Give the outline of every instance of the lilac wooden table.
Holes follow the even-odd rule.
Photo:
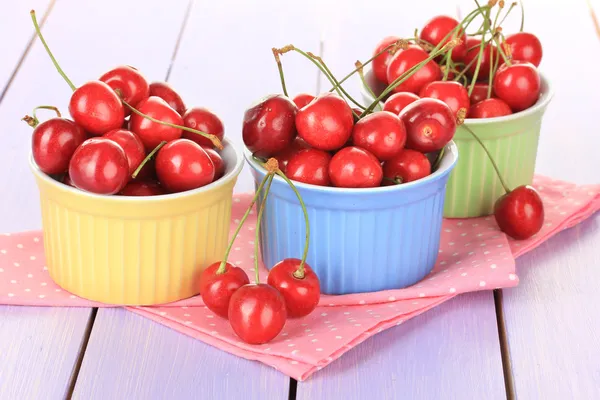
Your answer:
[[[460,296],[423,315],[371,338],[307,381],[298,383],[259,363],[241,359],[120,309],[72,309],[0,306],[0,399],[147,399],[151,398],[362,399],[464,399],[469,398],[600,399],[600,327],[596,321],[600,257],[594,247],[600,239],[599,215],[562,234],[518,261],[521,284],[515,289]],[[0,231],[34,230],[41,226],[36,187],[26,164],[30,129],[18,119],[37,104],[54,104],[66,111],[69,89],[54,71],[40,43],[33,36],[28,10],[35,7],[49,42],[65,70],[76,84],[92,79],[116,64],[136,65],[151,79],[169,79],[188,103],[209,106],[225,119],[228,138],[241,145],[241,114],[252,101],[280,87],[270,48],[290,43],[322,55],[337,75],[349,70],[358,56],[367,58],[374,44],[385,34],[408,34],[434,13],[456,14],[458,8],[450,2],[411,2],[410,9],[396,1],[363,2],[352,6],[342,0],[293,2],[277,0],[208,2],[180,0],[169,2],[128,1],[80,2],[73,0],[34,0],[25,5],[10,1],[0,7],[0,116],[2,137],[0,181],[4,190],[0,200]],[[537,172],[581,183],[598,183],[600,165],[596,152],[600,144],[594,117],[600,112],[593,91],[600,86],[598,41],[584,2],[561,7],[541,0],[527,1],[527,27],[539,35],[545,46],[543,67],[558,91],[545,119]],[[283,57],[289,92],[317,92],[328,85],[306,61],[292,53]],[[567,71],[576,60],[563,55],[574,39],[578,49],[588,49],[585,62],[577,63],[577,74],[586,84],[579,84]],[[252,190],[249,173],[242,172],[236,191]],[[559,17],[569,28],[559,29],[550,22]],[[458,11],[471,9],[471,1],[460,1]]]

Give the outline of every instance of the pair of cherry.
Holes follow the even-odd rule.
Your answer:
[[[222,261],[211,264],[202,272],[199,282],[199,291],[206,306],[217,315],[228,319],[233,331],[245,342],[251,344],[262,344],[274,339],[282,330],[288,318],[300,318],[309,314],[317,307],[320,297],[320,281],[306,261],[310,233],[307,212],[300,195],[292,183],[279,168],[276,159],[270,159],[264,164],[268,172],[259,186],[245,214],[240,221]],[[258,271],[258,248],[260,227],[262,216],[274,174],[278,174],[288,182],[298,197],[304,213],[307,233],[304,253],[302,259],[287,258],[274,265],[269,272],[266,284],[260,283]],[[247,275],[243,270],[226,261],[237,236],[264,187],[264,193],[257,219],[254,261],[255,273],[255,283],[251,284]]]

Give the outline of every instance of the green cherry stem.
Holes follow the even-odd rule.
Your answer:
[[[260,207],[257,216],[257,221],[255,229],[254,255],[255,282],[257,284],[259,284],[259,274],[258,253],[258,249],[260,237],[260,232],[262,217],[265,207],[270,189],[274,176],[274,172],[269,172],[267,175],[267,181],[266,186]]]
[[[272,50],[275,60],[276,61],[279,73],[283,92],[286,97],[289,97],[286,86],[285,82],[283,69],[279,53],[276,48],[272,48]]]
[[[135,179],[142,169],[157,152],[166,144],[167,144],[167,141],[162,141],[146,156],[134,171],[132,174],[132,179]]]
[[[377,97],[376,95],[366,81],[363,70],[363,64],[359,61],[357,60],[355,64],[357,71],[358,69],[358,74],[362,82],[362,83],[369,93],[373,98]]]
[[[39,124],[39,120],[36,115],[36,111],[40,109],[45,109],[54,111],[57,115],[57,118],[61,118],[62,116],[58,108],[54,106],[42,105],[43,106],[38,106],[33,109],[32,113],[32,117],[28,115],[27,115],[21,119],[27,123],[27,124],[33,128],[36,128]]]
[[[256,190],[255,194],[248,207],[244,215],[241,219],[232,238],[229,243],[224,256],[221,262],[219,267],[216,272],[217,275],[225,273],[227,260],[230,253],[233,247],[233,245],[244,223],[248,217],[262,190],[268,178],[268,175],[266,175],[261,182]]]
[[[31,10],[30,13],[37,35],[45,48],[47,53],[51,59],[55,67],[59,73],[71,88],[74,92],[76,89],[75,85],[72,82],[66,75],[56,60],[49,48],[42,34],[36,17],[35,10]]]
[[[521,11],[521,15],[520,32],[523,32],[524,28],[525,14],[523,2],[523,0],[520,0],[519,3]]]
[[[121,98],[122,103],[134,113],[153,122],[191,132],[202,136],[210,140],[217,149],[222,150],[223,146],[221,142],[217,136],[183,126],[170,123],[159,120],[152,117],[139,111],[129,104],[123,99]]]
[[[431,169],[432,172],[434,172],[438,169],[445,152],[445,148],[446,147],[442,148],[438,154]]]
[[[507,66],[511,66],[512,64],[511,60],[510,62],[510,57],[506,54],[503,47],[500,42],[496,36],[494,36],[493,40],[496,42],[496,46],[499,52]],[[504,40],[503,43],[506,43]]]

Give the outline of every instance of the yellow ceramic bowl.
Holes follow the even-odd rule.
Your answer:
[[[83,298],[106,303],[124,305],[150,305],[167,303],[190,297],[198,293],[196,281],[199,273],[208,265],[222,258],[228,242],[233,188],[243,165],[243,157],[226,139],[221,153],[226,165],[225,176],[213,183],[198,189],[180,193],[147,197],[104,196],[81,191],[58,182],[42,172],[30,156],[30,164],[39,188],[43,222],[45,253],[50,276],[61,287]]]

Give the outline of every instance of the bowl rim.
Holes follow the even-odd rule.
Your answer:
[[[151,203],[174,199],[190,197],[204,192],[208,192],[221,187],[227,184],[237,177],[243,168],[243,158],[241,152],[227,137],[222,140],[224,147],[230,146],[235,156],[235,164],[233,168],[221,178],[209,184],[196,189],[175,193],[171,193],[152,196],[134,196],[110,195],[104,195],[92,193],[63,184],[40,170],[33,158],[33,154],[30,150],[29,159],[30,168],[36,177],[42,180],[47,184],[55,186],[58,189],[72,194],[86,197],[92,199],[99,199],[117,203],[129,202],[140,203]]]
[[[541,90],[542,92],[539,99],[535,104],[527,109],[505,116],[489,118],[465,118],[465,124],[474,125],[481,125],[499,122],[504,122],[511,121],[526,117],[533,114],[546,107],[553,97],[554,95],[554,89],[550,81],[543,72],[538,69],[541,83]],[[360,87],[361,94],[370,98],[372,98],[371,94],[366,89],[366,85],[361,82]],[[364,67],[365,78],[373,73],[370,64]],[[379,105],[384,105],[380,100]]]
[[[457,146],[453,140],[446,144],[444,153],[438,169],[426,177],[410,182],[397,185],[383,186],[368,188],[345,188],[339,187],[314,185],[296,181],[292,181],[298,190],[302,189],[308,191],[319,192],[333,194],[368,194],[398,192],[406,191],[423,186],[441,179],[444,175],[448,174],[457,163],[459,154]],[[266,170],[259,165],[253,158],[251,153],[245,145],[244,148],[244,157],[251,168],[265,175]],[[284,179],[275,174],[274,180],[281,184],[287,185]]]

